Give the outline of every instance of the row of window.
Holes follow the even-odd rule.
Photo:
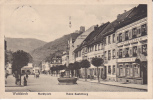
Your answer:
[[[142,24],[144,25],[140,25],[142,26],[138,28],[134,28],[131,30],[129,30],[123,33],[119,33],[117,37],[117,42],[122,42],[127,40],[136,38],[142,36],[147,35],[147,25],[146,24]],[[105,36],[104,40],[104,45],[108,44],[107,43],[109,44],[114,43],[115,43],[115,34],[113,34],[111,35],[108,36],[108,43],[107,40]],[[112,40],[111,38],[112,36]]]
[[[147,44],[145,44],[141,46],[135,46],[131,48],[127,47],[129,48],[121,49],[119,49],[119,51],[117,53],[118,58],[121,58],[126,57],[124,58],[129,57],[137,57],[138,53],[139,55],[140,53],[145,55],[146,57],[147,55]],[[109,61],[110,60],[112,59],[110,58],[115,59],[116,55],[115,49],[113,49],[111,54],[111,50],[108,50],[108,56],[107,55],[107,51],[104,52],[104,59],[107,60],[107,56]],[[112,57],[111,55],[112,53]]]
[[[116,53],[115,49],[111,50],[113,51],[109,50],[104,52],[104,56],[102,53],[101,57],[99,54],[99,56],[95,56],[95,57],[99,57],[100,59],[100,57],[104,59],[104,60],[108,60],[115,59],[117,55],[118,58],[122,58],[125,57],[123,58],[132,57],[137,57],[137,55],[141,53],[142,54],[146,56],[147,56],[147,44],[143,44],[145,45],[138,46],[134,46],[130,48],[128,47],[129,48],[119,49],[120,50]],[[92,58],[88,58],[88,59],[90,62]],[[81,54],[80,55],[81,57]]]
[[[108,44],[115,43],[115,34],[111,34],[113,35],[109,35],[108,38]],[[105,36],[104,38],[104,42],[103,40],[104,44],[104,47],[107,43],[107,40]],[[111,37],[112,37],[112,38],[111,39]],[[112,40],[112,41],[111,42],[111,40]]]
[[[75,55],[75,57],[81,57],[81,51],[78,51]]]
[[[115,65],[111,66],[113,67],[109,66],[108,67],[108,74],[112,74],[110,73],[115,74]]]
[[[118,42],[122,42],[127,40],[136,38],[142,36],[147,35],[147,27],[145,23],[143,26],[142,24],[140,28],[134,28],[131,30],[129,30],[124,33],[119,33],[118,37],[117,38]]]
[[[131,65],[133,64],[128,64],[126,65],[122,66],[124,65],[119,65],[119,67],[117,69],[117,75],[123,77],[123,76],[130,77],[140,77],[140,65],[136,64]]]
[[[54,60],[53,59],[52,64],[57,63],[62,63],[62,60]]]
[[[116,65],[110,66],[111,65],[107,66],[107,67],[108,72],[107,70],[108,74],[115,74],[116,73],[116,69],[115,66]],[[94,75],[96,75],[97,68],[95,68]],[[103,72],[103,69],[102,70]]]
[[[103,44],[101,43],[94,45],[87,48],[85,48],[83,49],[83,53],[87,52],[98,51],[103,49]]]
[[[141,53],[145,55],[146,57],[147,55],[147,44],[145,44],[141,46],[135,46],[131,48],[119,49],[119,57],[118,55],[119,58],[128,57],[137,57],[139,53],[140,54]]]
[[[101,43],[94,45],[87,48],[83,48],[82,51],[82,53],[86,53],[94,51],[98,51],[103,49],[103,44]],[[77,57],[81,57],[81,51],[78,51],[75,56]]]
[[[140,28],[134,28],[130,31],[126,31],[125,33],[120,33],[117,37],[117,41],[119,42],[123,42],[125,39],[125,41],[131,39],[133,39],[137,37],[147,35],[147,27],[145,23],[143,26],[142,24]],[[102,50],[106,44],[106,38],[105,36],[104,41],[105,42],[101,43],[88,47],[82,49],[82,53],[87,53],[89,52]],[[113,35],[109,35],[108,38],[108,44],[111,44],[111,40],[112,38],[112,43],[115,43],[115,34],[111,34]],[[133,47],[134,52],[133,50],[134,53],[133,56],[137,56],[137,54],[135,53],[137,50],[136,46],[134,49]],[[81,57],[81,51],[79,51],[76,55],[76,57]],[[126,51],[127,53],[125,57],[128,57],[129,56],[129,52],[128,47]],[[119,57],[122,57],[123,53],[122,55],[122,50],[120,50]],[[110,58],[111,52],[107,52],[109,53],[108,61]],[[114,54],[113,57],[114,58],[115,58]]]
[[[115,74],[116,73],[116,69],[114,64],[113,66],[108,65],[110,66],[106,66],[107,70],[108,70],[107,73],[110,74]],[[97,75],[97,68],[94,68],[90,69],[90,74],[93,75]],[[101,70],[98,70],[102,72],[103,71],[104,71],[103,67]]]

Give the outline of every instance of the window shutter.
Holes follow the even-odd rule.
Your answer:
[[[132,30],[129,30],[129,39],[132,39]]]
[[[116,49],[116,51],[115,54],[116,52],[115,58],[118,58],[118,49]]]
[[[125,41],[125,33],[123,31],[122,36],[122,41]]]
[[[118,44],[119,40],[119,36],[117,36],[117,41],[116,41]]]
[[[125,57],[125,47],[122,52],[122,57]]]
[[[133,55],[133,51],[132,47],[129,48],[130,52],[130,57],[134,56]]]
[[[141,35],[141,28],[138,28],[138,32],[137,37],[140,37]]]
[[[140,47],[140,53],[144,52],[142,50],[142,44]],[[147,48],[147,47],[146,46],[146,48]]]
[[[139,49],[137,51],[138,55],[141,53],[141,46],[136,47]]]
[[[130,67],[130,76],[133,76],[133,68],[131,64]]]
[[[126,76],[126,68],[124,64],[123,67],[123,76]]]
[[[137,27],[135,31],[136,31],[136,37],[138,37],[139,29]]]
[[[120,75],[119,68],[118,66],[117,69],[116,75],[119,76]]]

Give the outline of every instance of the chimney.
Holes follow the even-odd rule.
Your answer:
[[[118,19],[120,16],[120,14],[118,14],[117,17]]]
[[[80,29],[81,32],[85,32],[85,27],[83,26],[81,26]]]
[[[101,23],[101,25],[104,25],[104,23]]]
[[[98,25],[95,25],[94,28],[94,30],[97,30],[98,29]]]

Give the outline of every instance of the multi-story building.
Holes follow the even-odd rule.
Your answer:
[[[103,37],[102,35],[103,41],[103,53],[102,57],[104,61],[104,65],[103,63],[105,70],[104,70],[106,74],[106,79],[109,80],[115,81],[116,79],[116,41],[115,37],[116,39],[115,33],[115,29],[114,29],[117,24],[117,20],[116,20],[112,22],[105,28],[105,30],[103,32]]]
[[[147,82],[147,6],[145,5],[140,5],[136,7],[135,7],[131,13],[128,16],[124,22],[121,22],[120,28],[116,31],[117,39],[118,54],[117,65],[117,81],[133,83],[142,84],[146,84]],[[141,63],[136,63],[136,59],[139,59]]]
[[[100,77],[102,77],[104,70],[106,73],[107,79],[109,80],[127,82],[134,83],[138,83],[145,84],[147,81],[147,6],[145,5],[137,5],[139,6],[135,7],[128,11],[126,11],[122,14],[117,15],[117,19],[107,25],[102,30],[102,25],[96,29],[87,36],[87,37],[82,43],[79,47],[74,50],[76,61],[79,61],[83,59],[88,59],[90,62],[93,57],[102,57],[104,61],[103,68],[100,68]],[[91,65],[89,72],[88,70],[89,75],[96,75],[96,70],[92,64]],[[140,63],[137,63],[136,60],[140,61]]]
[[[117,40],[116,29],[118,29],[117,27],[121,24],[119,23],[126,19],[126,17],[134,10],[132,9],[128,11],[124,11],[124,13],[120,14],[118,14],[117,18],[112,22],[108,25],[107,26],[102,33],[104,33],[101,36],[103,39],[104,55],[103,54],[104,63],[104,67],[106,68],[105,72],[106,71],[107,80],[117,81],[116,80],[116,76],[117,60],[116,58],[117,54]],[[98,37],[100,37],[99,35]]]
[[[82,43],[74,52],[75,52],[76,61],[79,60],[79,61],[85,59],[89,60],[91,63],[91,59],[95,57],[102,57],[103,49],[102,44],[102,40],[100,41],[96,41],[98,37],[97,35],[99,35],[103,30],[109,23],[110,22],[103,24],[100,26],[99,27],[97,26],[94,27],[94,31],[92,31]],[[96,67],[91,64],[91,66],[87,72],[87,73],[89,77],[91,76],[95,76],[97,75],[97,71]],[[84,73],[84,69],[81,69],[82,76],[83,78],[85,74]]]
[[[68,55],[69,53],[69,63],[74,63],[75,60],[73,50],[74,52],[75,46],[79,45],[78,43],[77,45],[78,41],[76,43],[74,42],[77,40],[77,36],[71,36],[68,42],[68,47],[69,51]],[[79,35],[80,37],[82,33],[85,32],[85,27],[83,26],[81,26],[79,31],[75,31],[74,33],[78,33]],[[75,45],[73,44],[75,43]],[[80,39],[81,41],[81,38]]]
[[[55,67],[61,65],[62,65],[62,57],[57,55],[53,56],[55,57],[52,57],[50,64],[51,67]]]
[[[80,45],[89,34],[93,31],[95,26],[91,26],[90,28],[85,31],[85,29],[82,25],[80,28],[80,32],[78,37],[74,39],[71,38],[69,42],[69,63],[74,63],[75,61],[79,61],[83,60],[78,58],[76,59],[75,60],[75,55],[73,51],[78,47],[80,46]],[[78,57],[80,55],[79,53]]]

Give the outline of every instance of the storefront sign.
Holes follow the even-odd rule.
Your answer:
[[[136,57],[132,57],[134,58],[124,58],[118,59],[118,62],[135,62]]]
[[[117,44],[119,46],[129,44],[134,43],[140,41],[146,40],[147,38],[147,36],[142,36],[144,37],[141,37],[127,41],[122,42]]]

